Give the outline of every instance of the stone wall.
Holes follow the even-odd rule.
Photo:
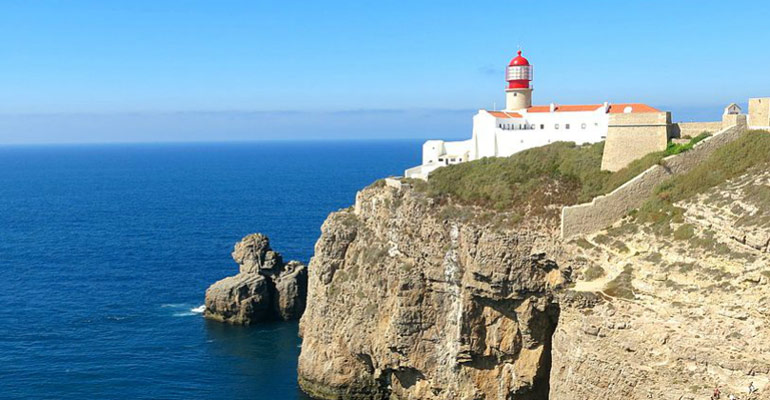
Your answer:
[[[679,122],[672,125],[672,137],[695,137],[704,132],[713,133],[724,129],[722,121],[715,121],[713,122]]]
[[[589,203],[562,208],[561,233],[563,238],[568,238],[580,234],[589,234],[605,228],[622,218],[630,211],[640,206],[650,196],[657,185],[670,176],[685,173],[704,160],[714,151],[724,145],[736,139],[747,131],[743,126],[733,126],[723,130],[697,144],[692,150],[681,154],[665,158],[661,164],[652,167],[607,195],[599,196]]]
[[[731,126],[739,126],[745,128],[748,126],[747,121],[747,114],[724,114],[722,121],[722,130]]]
[[[657,112],[653,113],[637,113],[609,114],[608,129],[602,161],[602,170],[615,171],[622,169],[633,161],[652,152],[665,150],[670,133],[669,128],[671,120],[671,114],[667,112]]]
[[[751,98],[749,101],[749,125],[753,127],[770,127],[770,98]]]

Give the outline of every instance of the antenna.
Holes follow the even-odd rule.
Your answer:
[[[497,102],[493,101],[493,110],[496,110],[496,103]]]

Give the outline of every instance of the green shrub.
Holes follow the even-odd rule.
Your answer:
[[[633,278],[633,268],[628,264],[621,273],[614,279],[606,284],[604,291],[607,295],[614,297],[632,300],[635,299],[634,289],[632,284]]]
[[[657,252],[653,252],[644,257],[644,260],[651,262],[656,264],[661,262],[662,260],[662,256],[661,254]]]
[[[619,240],[616,240],[612,243],[612,247],[618,251],[624,253],[628,253],[630,250],[625,243]]]
[[[587,250],[596,247],[584,238],[581,237],[576,240],[573,242],[577,245],[582,248]]]
[[[695,234],[695,227],[690,224],[683,224],[676,229],[673,234],[675,240],[689,240],[693,238]]]
[[[664,156],[676,155],[689,150],[693,148],[697,143],[711,136],[708,132],[704,132],[693,138],[691,138],[689,142],[684,144],[677,144],[670,141],[664,153]]]
[[[586,281],[593,281],[601,277],[605,276],[606,272],[601,266],[595,265],[591,265],[583,271],[583,279]]]
[[[599,234],[593,238],[594,242],[595,242],[602,245],[606,245],[610,243],[611,243],[612,239],[606,235],[602,234]]]

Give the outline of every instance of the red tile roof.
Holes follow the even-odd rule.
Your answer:
[[[522,115],[517,113],[500,111],[488,111],[489,113],[497,118],[506,118],[504,119],[511,118],[522,118]]]
[[[610,108],[609,113],[624,113],[624,109],[627,107],[631,107],[631,112],[634,113],[660,112],[660,110],[645,104],[637,103],[621,103],[617,104],[610,104]]]
[[[623,113],[626,107],[631,107],[631,112],[634,113],[659,112],[661,111],[645,104],[637,103],[621,103],[617,104],[610,104],[609,113]],[[604,106],[601,104],[597,104],[595,105],[556,105],[555,112],[570,112],[595,111]],[[531,113],[544,112],[550,112],[550,105],[545,105],[541,106],[533,106],[527,109],[527,112]]]

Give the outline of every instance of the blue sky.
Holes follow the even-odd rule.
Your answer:
[[[494,2],[442,1],[374,2],[352,1],[219,1],[177,0],[150,1],[4,0],[0,7],[0,143],[123,142],[288,139],[453,138],[469,136],[473,110],[503,104],[503,68],[519,46],[535,66],[535,103],[645,102],[674,112],[676,121],[717,118],[723,105],[735,101],[743,104],[748,97],[770,96],[769,3],[765,1],[646,1],[642,2],[504,1]]]

